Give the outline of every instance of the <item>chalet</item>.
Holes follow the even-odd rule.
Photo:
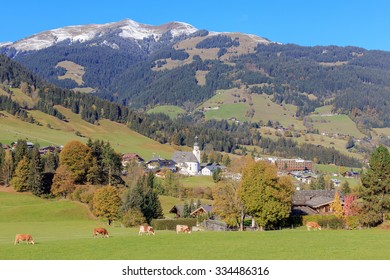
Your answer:
[[[347,171],[343,173],[342,176],[346,178],[355,178],[359,177],[359,172],[355,171]]]
[[[200,170],[200,152],[196,137],[193,150],[192,152],[175,151],[172,157],[172,161],[176,162],[176,166],[178,170],[179,173],[186,175],[195,175],[199,174]]]
[[[182,205],[174,205],[170,211],[168,212],[174,214],[176,215],[176,218],[180,218],[183,214],[184,206]]]
[[[335,194],[337,190],[326,191],[328,190],[299,190],[294,193],[293,199],[293,204],[291,216],[315,215],[318,214],[324,215],[333,213],[330,206],[334,199]],[[343,198],[339,191],[339,193],[342,202]]]
[[[34,145],[32,142],[26,142],[28,148],[31,149],[35,146]],[[12,142],[11,144],[13,150],[16,146],[18,144],[16,143],[18,142]]]
[[[42,155],[49,153],[54,153],[54,151],[56,151],[61,152],[62,148],[62,146],[44,146],[39,148],[39,153]]]
[[[191,217],[203,216],[206,215],[211,216],[212,212],[212,205],[201,205],[200,207],[196,209],[192,212],[190,214]]]
[[[148,169],[152,171],[156,171],[156,172],[164,168],[173,171],[171,172],[176,172],[176,162],[172,160],[163,159],[159,157],[155,157],[146,163]]]
[[[223,169],[225,169],[225,167],[218,164],[209,164],[205,166],[201,169],[201,174],[205,176],[212,176],[213,172],[219,168],[222,170]]]
[[[141,163],[145,162],[144,159],[137,154],[133,153],[126,153],[122,155],[122,166],[126,166],[128,164],[133,161],[139,164],[143,164]]]

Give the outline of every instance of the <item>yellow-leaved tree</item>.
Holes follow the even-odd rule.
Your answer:
[[[336,190],[335,194],[334,199],[330,206],[333,212],[336,217],[336,218],[341,219],[344,217],[344,213],[342,204],[341,202],[339,193]]]
[[[112,221],[119,218],[119,211],[122,204],[122,201],[119,195],[117,188],[112,186],[104,186],[96,191],[93,197],[93,212],[95,216],[106,218],[108,222],[108,225],[111,225]]]
[[[243,224],[246,212],[242,198],[239,193],[240,186],[240,182],[235,180],[222,180],[215,185],[212,190],[213,196],[213,212],[217,215],[221,217],[227,225],[235,226],[239,226],[240,230],[243,231]]]
[[[257,224],[260,226],[261,230],[267,227],[276,227],[280,221],[288,217],[291,211],[292,206],[293,186],[291,179],[289,177],[285,176],[279,178],[277,175],[277,170],[275,166],[265,162],[259,161],[248,165],[244,170],[242,178],[241,196],[248,214],[253,216]]]

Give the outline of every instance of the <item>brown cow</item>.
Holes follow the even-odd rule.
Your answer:
[[[139,233],[139,235],[143,235],[141,234],[146,233],[148,235],[152,234],[155,235],[155,231],[154,231],[153,227],[146,225],[144,226],[140,226]]]
[[[321,230],[321,226],[316,222],[307,222],[306,227],[308,228],[306,229],[310,231],[312,228],[316,230],[317,229]]]
[[[95,228],[93,231],[94,238],[95,236],[96,238],[98,234],[102,235],[102,237],[106,237],[108,238],[109,236],[108,231],[104,228]]]
[[[14,245],[19,244],[20,241],[26,241],[27,244],[35,244],[35,243],[31,235],[29,234],[17,234],[15,238],[15,240]]]
[[[182,232],[190,234],[191,232],[191,231],[188,225],[176,225],[176,233],[179,234],[177,233]]]

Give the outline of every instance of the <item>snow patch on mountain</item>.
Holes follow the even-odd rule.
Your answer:
[[[145,38],[153,37],[155,40],[159,40],[164,33],[170,31],[173,37],[179,36],[185,34],[190,34],[198,30],[194,27],[185,23],[175,22],[169,23],[159,26],[148,25],[139,23],[129,19],[128,19],[117,22],[104,24],[96,24],[71,26],[55,29],[39,33],[12,43],[1,43],[0,47],[12,47],[19,51],[35,51],[49,47],[61,42],[69,40],[70,43],[79,42],[86,42],[113,32],[118,31],[119,36],[126,39],[142,40]],[[106,41],[105,45],[115,48],[117,48],[117,45]]]

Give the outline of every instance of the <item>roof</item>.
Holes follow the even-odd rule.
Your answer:
[[[219,164],[209,164],[205,166],[204,167],[203,169],[207,168],[208,170],[213,171],[217,169],[217,168],[224,169],[227,167],[222,166]]]
[[[192,212],[190,214],[191,216],[196,215],[196,213],[200,212],[211,213],[212,211],[212,205],[201,205],[200,207],[196,209]]]
[[[178,163],[193,162],[198,162],[197,158],[195,156],[192,152],[189,152],[175,151],[172,157],[172,160]]]
[[[314,208],[315,208],[319,207],[323,205],[330,204],[334,199],[334,195],[335,197],[336,190],[300,190],[296,192],[295,193],[293,197],[293,205],[296,206],[308,206]],[[339,193],[342,199],[342,196],[339,191]]]
[[[310,215],[314,215],[319,213],[315,211],[315,210],[309,207],[305,206],[295,206],[292,208],[291,215],[291,216],[295,216]]]
[[[143,161],[145,160],[138,155],[139,154],[131,153],[126,153],[122,155],[122,160],[129,161],[133,160],[134,159],[138,160],[139,161]]]
[[[170,211],[169,212],[169,213],[173,213],[178,214],[182,213],[184,208],[184,205],[174,205]]]

